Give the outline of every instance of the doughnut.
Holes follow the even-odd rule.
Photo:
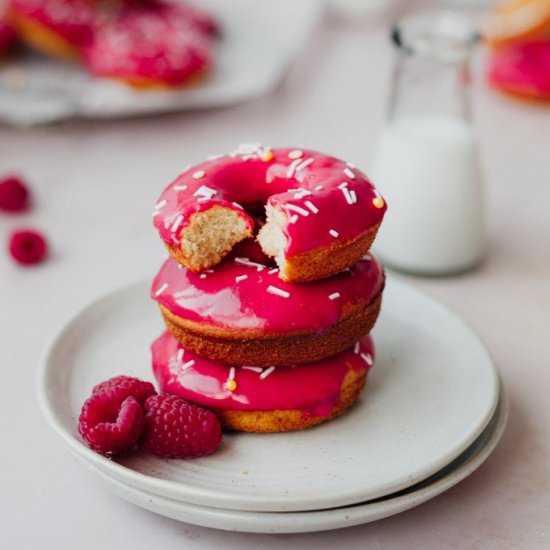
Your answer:
[[[206,32],[208,21],[199,19],[201,12],[195,11],[190,7],[167,3],[149,2],[128,6],[116,17],[102,25],[94,35],[92,42],[84,51],[84,65],[93,76],[118,80],[137,88],[172,87],[191,83],[204,75],[212,66],[213,43],[210,31]]]
[[[10,53],[15,46],[17,41],[17,35],[13,26],[8,20],[5,13],[0,13],[0,59],[2,59],[5,55]]]
[[[508,93],[530,99],[545,101],[550,101],[550,39],[517,44],[506,45],[494,49],[489,58],[488,73],[488,82],[495,88]]]
[[[333,357],[316,362],[296,366],[263,368],[255,366],[234,367],[211,361],[184,348],[168,332],[164,332],[151,346],[153,371],[162,392],[176,395],[214,411],[226,429],[251,432],[277,432],[304,429],[336,417],[346,411],[362,393],[368,372],[374,361],[374,348],[370,336],[365,336],[351,348]]]
[[[171,255],[188,269],[199,272],[217,265],[239,241],[253,236],[259,224],[255,217],[265,215],[267,220],[256,235],[264,252],[276,260],[281,280],[288,282],[304,282],[331,276],[351,266],[365,254],[373,241],[386,209],[385,202],[365,175],[353,166],[333,157],[303,149],[268,149],[257,144],[241,145],[235,152],[213,158],[186,170],[162,192],[153,213],[154,224]]]
[[[550,35],[550,0],[508,0],[498,6],[490,20],[485,35],[487,42],[493,45],[500,45],[521,42],[525,42]]]
[[[68,59],[76,59],[80,57],[82,48],[90,43],[97,20],[98,14],[92,3],[86,0],[11,0],[10,7],[10,18],[23,42],[40,51],[56,57]]]
[[[199,274],[184,267],[172,258],[167,259],[152,283],[151,296],[158,304],[167,328],[185,348],[212,360],[234,365],[281,366],[311,362],[332,356],[351,346],[371,330],[379,313],[385,278],[383,268],[370,253],[347,270],[327,279],[297,285],[284,282],[278,276],[278,269],[240,257],[225,260],[214,269]]]

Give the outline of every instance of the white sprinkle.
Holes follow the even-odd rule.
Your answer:
[[[304,152],[298,149],[294,149],[288,153],[288,157],[292,159],[298,159],[302,157]]]
[[[259,377],[260,379],[264,379],[268,376],[275,370],[275,366],[272,366],[264,370],[263,371],[260,375]]]
[[[297,222],[295,221],[298,221],[298,216],[295,214],[291,216],[289,220],[289,223],[293,224]]]
[[[288,190],[295,193],[294,198],[296,199],[300,199],[306,196],[312,195],[311,194],[311,192],[305,189],[300,189],[296,190]]]
[[[199,277],[200,279],[204,279],[208,276],[204,273],[201,273]]]
[[[229,375],[228,380],[234,380],[235,376],[235,367],[230,367]]]
[[[342,188],[342,191],[348,204],[353,205],[355,202],[352,195],[351,196],[350,190],[346,188]]]
[[[301,162],[300,158],[298,158],[292,162],[289,166],[287,170],[286,177],[289,178],[293,177],[295,173],[296,169],[296,168]]]
[[[180,364],[183,358],[184,352],[185,351],[183,348],[179,348],[176,357],[176,361]]]
[[[198,170],[192,174],[193,179],[199,179],[203,178],[206,174],[207,173],[203,170]]]
[[[177,230],[181,224],[184,218],[184,216],[180,214],[176,219],[174,223],[171,228],[171,232],[176,232]]]
[[[162,208],[167,202],[167,200],[165,199],[156,204],[155,209],[156,210],[158,210]]]
[[[279,288],[271,285],[269,285],[267,289],[267,292],[286,298],[290,297],[290,293]]]
[[[250,366],[242,366],[241,368],[246,370],[250,370],[259,373],[263,372],[263,368],[262,367]]]
[[[324,187],[321,183],[320,185],[317,185],[314,189],[314,191],[318,191],[324,189]]]
[[[261,264],[254,262],[250,261],[248,258],[240,257],[236,257],[234,260],[235,263],[252,267],[256,267],[258,271],[265,269],[265,266]]]
[[[161,212],[158,211],[153,211],[152,213],[152,217],[158,216],[157,215]]]
[[[361,259],[366,261],[370,261],[372,260],[372,256],[370,254],[366,254],[366,255],[361,258]]]
[[[189,187],[186,185],[176,185],[172,188],[177,191],[182,191],[187,189]]]
[[[296,172],[305,168],[311,164],[312,164],[314,160],[315,159],[311,158],[301,162],[301,163],[296,166],[295,170]]]
[[[216,194],[218,192],[204,185],[201,185],[201,186],[198,190],[197,189],[193,195],[194,196],[200,195],[204,196],[208,196],[210,197]]]
[[[290,204],[286,204],[286,208],[291,211],[295,212],[304,216],[308,216],[309,212],[306,210],[296,205]]]
[[[356,192],[354,190],[350,190],[350,195],[353,201],[353,203],[357,203],[357,199]]]
[[[354,352],[355,354],[359,354],[360,350],[360,343],[359,341],[355,343],[354,348]]]
[[[348,182],[346,181],[342,182],[338,187],[339,189],[343,189],[347,187],[348,186]]]
[[[231,204],[236,207],[242,210],[243,208],[240,204],[236,202],[232,202]]]
[[[277,268],[274,268],[270,269],[267,273],[271,275],[272,274],[276,273],[280,270]]]
[[[338,292],[334,292],[328,296],[330,300],[334,300],[340,297],[340,293]]]
[[[329,232],[329,234],[335,238],[338,238],[339,234],[336,230],[332,229],[330,229]]]
[[[214,155],[209,155],[207,158],[207,160],[216,160],[223,157],[225,155],[221,154],[212,154]]]
[[[245,280],[248,278],[248,275],[240,275],[235,278],[235,281],[238,282]]]
[[[308,200],[304,204],[308,207],[311,212],[315,214],[319,212],[319,210],[312,202]]]
[[[354,173],[350,168],[347,167],[343,169],[344,174],[351,179],[355,179],[356,177]]]
[[[354,169],[357,167],[353,164],[349,162],[346,162],[346,165],[351,168]]]
[[[178,214],[177,212],[173,212],[173,213],[167,216],[164,220],[164,227],[167,229],[174,221],[178,216]]]
[[[168,288],[168,284],[166,283],[165,283],[155,292],[155,296],[159,296],[161,294]]]
[[[191,360],[187,362],[183,364],[182,363],[181,369],[183,370],[188,368],[194,365],[195,364],[195,360]]]
[[[372,366],[373,362],[373,359],[371,355],[367,353],[361,353],[360,356],[367,364],[367,365]]]

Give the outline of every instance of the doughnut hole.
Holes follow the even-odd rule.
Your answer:
[[[202,212],[194,213],[191,217],[191,223],[182,230],[180,237],[180,250],[169,248],[172,255],[179,261],[184,260],[187,267],[193,271],[200,271],[215,266],[228,254],[237,243],[254,235],[248,218],[237,210],[216,205]]]

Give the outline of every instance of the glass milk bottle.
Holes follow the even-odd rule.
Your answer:
[[[375,242],[375,250],[386,265],[406,272],[429,275],[444,275],[464,271],[475,266],[482,258],[484,242],[482,181],[475,134],[471,122],[469,88],[469,59],[477,36],[466,20],[445,12],[437,14],[419,14],[405,18],[393,30],[392,37],[397,53],[388,121],[382,135],[373,169],[373,179],[388,203],[388,211]]]

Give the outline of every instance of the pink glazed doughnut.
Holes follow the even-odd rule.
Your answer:
[[[494,48],[490,54],[488,76],[489,82],[493,87],[508,93],[530,99],[545,101],[550,101],[550,39],[542,39],[525,43],[505,45]]]
[[[84,62],[90,73],[95,76],[119,80],[137,88],[170,87],[185,85],[203,76],[212,66],[213,34],[216,28],[212,20],[190,6],[156,2],[149,2],[128,6],[116,17],[102,25],[95,34],[93,40],[84,53]]]
[[[154,223],[170,254],[187,268],[197,272],[217,265],[231,250],[235,244],[254,235],[257,222],[254,217],[266,212],[267,220],[256,236],[265,254],[276,259],[281,279],[288,282],[304,282],[328,277],[353,265],[368,251],[386,210],[385,202],[365,175],[351,165],[334,157],[303,149],[269,149],[256,144],[242,146],[233,153],[214,158],[186,170],[161,194],[154,211]]]
[[[80,57],[82,48],[91,42],[98,15],[93,3],[86,0],[11,0],[9,14],[18,34],[23,42],[38,50],[56,57],[71,59],[76,59]]]
[[[368,372],[374,361],[374,347],[370,336],[366,336],[352,348],[326,360],[297,366],[263,368],[254,366],[235,367],[213,362],[183,347],[166,331],[152,345],[153,372],[163,393],[173,394],[212,410],[217,414],[225,427],[233,430],[255,432],[277,432],[303,429],[333,418],[345,412],[361,394],[365,384]]]
[[[353,267],[330,278],[298,285],[286,283],[278,278],[278,270],[240,257],[226,260],[209,272],[195,273],[170,258],[164,264],[152,284],[151,296],[158,303],[167,328],[185,348],[212,360],[232,365],[281,366],[312,362],[332,356],[352,346],[372,329],[379,314],[384,284],[384,273],[380,264],[370,254],[357,262]]]

